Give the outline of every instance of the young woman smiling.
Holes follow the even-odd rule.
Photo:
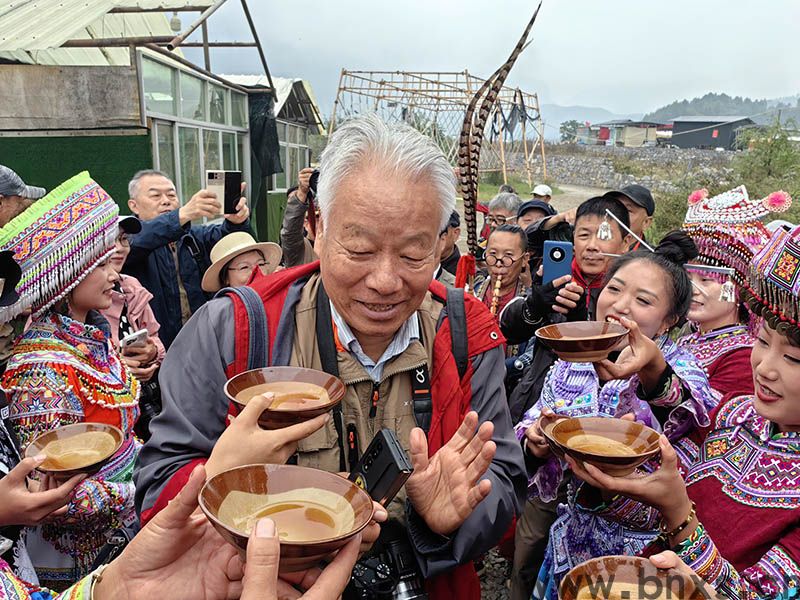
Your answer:
[[[618,478],[609,477],[590,466],[584,467],[569,461],[574,473],[596,488],[612,494],[621,494],[648,506],[660,518],[670,554],[661,556],[662,566],[681,566],[679,558],[725,598],[740,600],[795,598],[800,586],[800,422],[800,302],[800,227],[788,232],[780,229],[753,259],[743,296],[754,313],[764,318],[751,357],[755,395],[731,395],[723,399],[712,418],[711,427],[683,440],[675,449],[663,436],[661,468],[647,475],[635,474]]]
[[[117,353],[111,340],[108,324],[98,311],[110,308],[114,286],[119,277],[111,261],[118,232],[116,203],[84,172],[58,187],[24,214],[26,222],[18,237],[8,243],[29,277],[21,284],[22,296],[30,299],[33,316],[29,329],[17,340],[1,383],[9,403],[9,418],[23,451],[36,436],[61,426],[83,422],[100,422],[118,427],[126,437],[118,451],[98,473],[82,481],[75,489],[64,514],[28,530],[28,551],[41,583],[59,591],[87,574],[111,530],[134,523],[132,470],[139,446],[132,433],[138,414],[139,385]]]
[[[625,255],[612,264],[606,276],[606,282],[597,300],[597,321],[617,320],[630,330],[629,345],[615,357],[595,363],[571,363],[559,360],[549,373],[540,399],[515,428],[529,458],[530,493],[545,500],[555,497],[572,479],[563,477],[565,465],[551,454],[539,428],[542,414],[570,417],[604,416],[633,418],[666,433],[670,439],[680,439],[687,431],[710,424],[708,415],[718,398],[711,390],[704,372],[689,352],[679,348],[667,336],[685,318],[691,299],[691,284],[683,265],[697,254],[692,240],[680,232],[672,232],[653,251],[636,251]],[[551,527],[547,553],[534,594],[538,598],[555,598],[559,580],[571,567],[589,558],[609,553],[630,553],[646,545],[656,534],[649,527],[642,532],[622,528],[598,512],[595,498],[583,499],[573,491],[566,493],[570,503],[559,507],[559,517]]]

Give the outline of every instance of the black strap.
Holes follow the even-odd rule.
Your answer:
[[[417,426],[421,428],[427,436],[430,429],[432,414],[432,398],[430,377],[427,364],[424,364],[420,367],[413,370],[412,377],[413,411]]]
[[[316,331],[317,344],[323,370],[333,376],[339,377],[338,361],[334,338],[332,322],[332,314],[330,308],[330,301],[320,280],[317,296],[317,308]],[[340,472],[345,472],[347,468],[346,461],[345,432],[341,404],[337,404],[333,410],[333,418],[338,436]]]
[[[121,340],[134,332],[133,326],[130,322],[128,316],[128,307],[127,296],[125,296],[121,287],[120,281],[117,281],[114,285],[114,291],[123,294],[123,305],[120,314],[117,335],[118,333],[118,340]]]
[[[460,380],[466,375],[468,364],[467,329],[465,309],[464,290],[461,288],[448,288],[446,301],[447,303],[447,314],[450,326],[451,342],[451,348],[456,364]]]

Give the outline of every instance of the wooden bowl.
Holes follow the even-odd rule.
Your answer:
[[[622,341],[626,339],[630,330],[615,322],[577,321],[549,325],[539,329],[534,333],[538,339],[561,359],[570,362],[596,362],[607,358],[609,353],[620,347]]]
[[[233,377],[226,384],[224,389],[225,393],[232,403],[241,411],[246,404],[237,399],[237,395],[253,387],[267,383],[284,382],[296,382],[312,384],[324,388],[327,392],[330,399],[327,403],[306,409],[294,410],[276,410],[268,408],[263,411],[258,421],[261,427],[269,430],[282,428],[312,419],[331,410],[335,406],[340,403],[345,393],[345,387],[340,379],[322,371],[297,367],[267,367],[246,371]]]
[[[42,473],[53,476],[57,481],[64,481],[76,475],[81,474],[91,475],[99,471],[120,448],[124,440],[124,436],[121,430],[111,425],[100,423],[83,422],[60,427],[35,437],[25,450],[25,457],[32,457],[42,454],[48,454],[46,447],[52,442],[62,442],[82,434],[98,432],[109,434],[113,439],[113,446],[99,447],[94,457],[87,457],[86,461],[73,465],[66,466],[59,464],[49,457],[36,469]],[[85,449],[84,445],[79,448]]]
[[[315,566],[333,552],[345,545],[351,538],[367,526],[373,516],[373,503],[369,495],[362,489],[343,477],[320,470],[290,465],[261,464],[238,467],[218,474],[207,481],[199,495],[199,506],[215,528],[225,540],[237,548],[244,558],[249,537],[246,532],[221,521],[219,517],[220,507],[229,493],[235,490],[258,494],[276,494],[303,488],[317,488],[333,493],[347,501],[354,513],[353,525],[349,530],[333,537],[309,541],[280,541],[280,572],[292,572],[307,569]]]
[[[553,428],[558,422],[564,418],[559,416],[549,417],[542,415],[539,421],[540,429],[552,452],[559,458],[563,459],[565,454],[563,449],[554,438],[552,432]]]
[[[584,562],[571,569],[559,584],[558,600],[600,599],[609,600],[635,600],[641,598],[665,598],[687,600],[701,600],[707,597],[690,578],[675,569],[657,569],[648,559],[629,556],[605,556]],[[621,584],[629,587],[626,594],[623,590],[614,590],[612,586]]]
[[[656,431],[637,422],[614,418],[590,417],[561,419],[550,429],[549,434],[562,451],[577,461],[591,464],[612,476],[623,476],[628,474],[640,465],[660,453],[659,435]],[[592,436],[591,442],[594,448],[577,448],[575,444],[588,441],[577,436]],[[620,451],[620,444],[630,449],[630,455]],[[608,444],[604,449],[603,444]]]

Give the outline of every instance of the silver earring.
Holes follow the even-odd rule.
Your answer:
[[[610,224],[608,221],[607,217],[604,216],[602,223],[599,226],[597,235],[599,240],[604,241],[608,241],[612,239],[613,235]]]
[[[719,299],[721,302],[734,303],[736,302],[736,298],[735,289],[733,282],[729,278],[722,286],[720,293]]]

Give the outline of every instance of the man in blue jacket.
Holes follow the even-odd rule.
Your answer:
[[[129,208],[142,222],[142,232],[131,237],[131,250],[122,271],[137,278],[153,295],[151,306],[161,327],[159,334],[165,346],[169,346],[189,317],[211,297],[201,289],[201,279],[210,262],[209,254],[212,247],[224,236],[235,231],[249,231],[249,210],[246,198],[242,197],[237,206],[237,213],[226,215],[221,224],[193,226],[192,222],[205,218],[218,218],[222,213],[221,199],[207,190],[201,190],[181,207],[174,184],[163,171],[145,170],[136,173],[129,184]]]

